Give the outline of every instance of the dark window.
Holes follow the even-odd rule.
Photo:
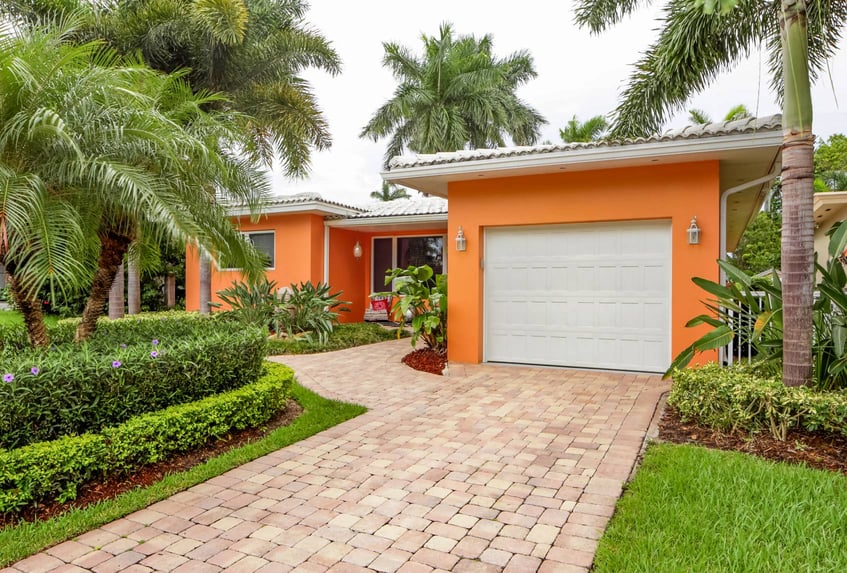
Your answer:
[[[385,281],[386,271],[393,267],[392,238],[377,238],[373,240],[372,292],[381,292],[391,290],[391,286],[385,286]]]
[[[259,253],[264,255],[266,258],[266,268],[275,268],[275,233],[271,231],[269,232],[254,232],[244,233],[253,244]]]
[[[405,268],[411,265],[418,266],[429,265],[433,270],[435,274],[443,274],[443,238],[440,236],[427,236],[425,237],[414,237],[398,238],[397,243],[397,263],[399,268]]]

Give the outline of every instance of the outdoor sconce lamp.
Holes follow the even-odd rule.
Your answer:
[[[353,249],[353,254],[356,259],[361,259],[363,252],[362,248],[359,242],[360,241],[357,241]]]
[[[688,238],[688,243],[692,245],[699,244],[700,240],[700,227],[697,225],[696,216],[694,216],[691,221],[690,225],[687,230]]]
[[[458,252],[462,252],[466,251],[467,247],[467,240],[464,234],[461,226],[459,226],[459,230],[455,239],[456,243],[456,249]]]

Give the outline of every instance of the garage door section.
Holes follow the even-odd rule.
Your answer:
[[[671,227],[669,221],[654,222],[585,224],[490,228],[485,233],[485,361],[657,372],[664,371],[670,362]]]

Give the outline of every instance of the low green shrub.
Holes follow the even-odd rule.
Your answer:
[[[195,402],[173,406],[161,411],[140,415],[114,427],[105,428],[102,433],[63,437],[54,441],[36,443],[11,450],[0,450],[0,513],[16,512],[35,502],[54,499],[65,500],[75,499],[77,487],[89,480],[115,471],[123,472],[166,458],[168,454],[201,446],[209,440],[233,431],[257,426],[267,421],[285,407],[293,381],[293,372],[283,365],[266,363],[267,372],[257,381],[244,387]]]
[[[847,391],[819,391],[806,387],[786,387],[779,378],[762,376],[748,366],[739,366],[723,368],[714,363],[700,368],[678,369],[673,372],[673,385],[667,403],[677,409],[684,420],[693,420],[723,430],[742,429],[755,432],[768,429],[775,438],[784,440],[789,430],[796,428],[812,431],[832,432],[847,435]]]
[[[12,349],[7,346],[0,355],[0,447],[13,448],[35,442],[99,431],[104,427],[119,424],[139,414],[158,410],[237,388],[258,379],[266,351],[266,335],[260,328],[248,328],[234,323],[176,313],[173,317],[132,317],[116,321],[104,321],[94,338],[81,346],[70,342],[76,321],[61,321],[53,331],[56,343],[48,349]]]
[[[312,354],[339,350],[396,339],[409,336],[408,332],[402,329],[387,329],[378,324],[362,322],[363,323],[344,323],[337,325],[325,343],[319,343],[315,341],[297,337],[287,338],[269,338],[268,343],[268,355],[293,354]]]

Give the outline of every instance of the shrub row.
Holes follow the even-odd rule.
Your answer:
[[[823,431],[847,435],[847,391],[824,392],[804,387],[787,387],[779,379],[757,375],[748,367],[736,367],[722,368],[714,363],[700,368],[678,369],[673,372],[673,385],[667,403],[678,410],[684,420],[693,420],[723,430],[742,429],[752,431],[769,430],[776,439],[785,439],[788,431],[797,428],[809,431]]]
[[[117,426],[106,428],[100,433],[64,437],[53,441],[36,443],[12,450],[0,450],[0,513],[18,512],[32,503],[56,499],[63,501],[75,499],[78,485],[111,472],[127,472],[142,465],[162,460],[169,454],[194,448],[231,431],[257,426],[269,420],[287,404],[294,373],[283,365],[267,363],[267,371],[258,381],[235,390],[195,402],[173,406],[158,412],[143,414]]]
[[[79,345],[60,339],[48,349],[29,349],[12,351],[8,345],[0,356],[0,422],[0,447],[13,448],[39,441],[52,440],[64,435],[78,435],[121,423],[138,414],[158,410],[237,388],[258,379],[266,351],[266,335],[259,329],[212,319],[178,316],[174,318],[125,319],[105,324],[102,332],[89,342]],[[60,326],[72,334],[73,329],[64,322]]]

